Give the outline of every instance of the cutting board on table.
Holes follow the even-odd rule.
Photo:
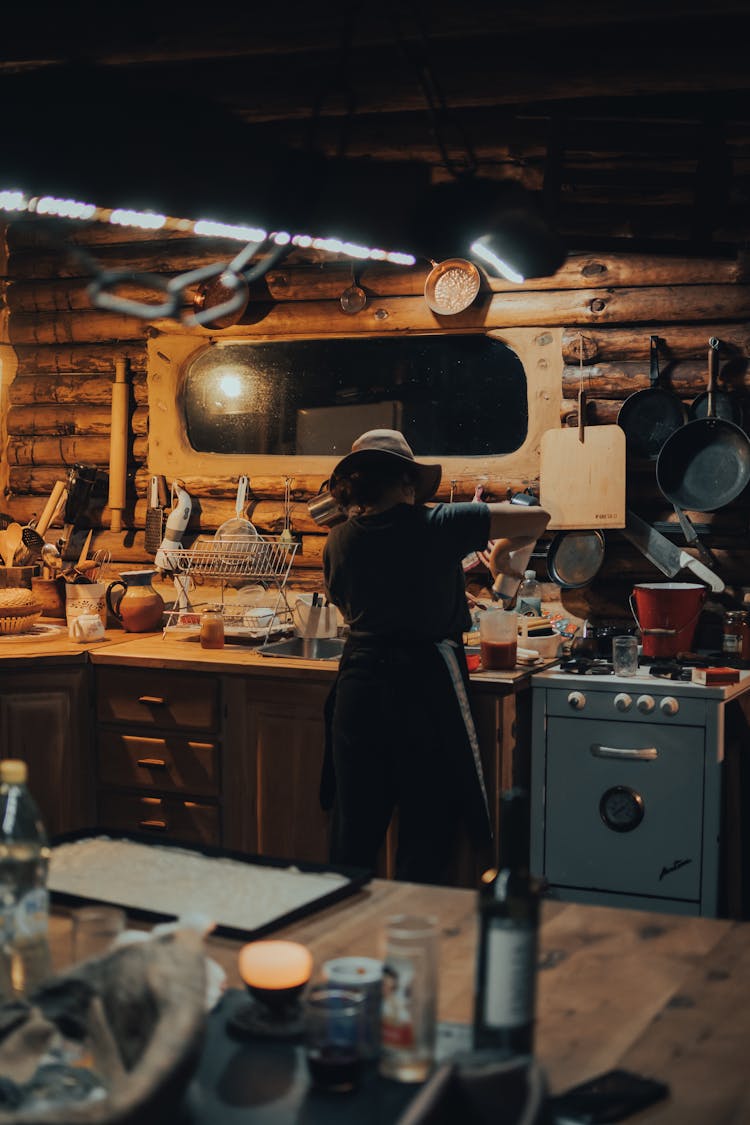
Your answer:
[[[545,431],[541,441],[540,482],[540,503],[550,514],[550,529],[624,528],[626,521],[626,444],[624,431],[617,425],[587,426],[585,422],[585,397],[582,391],[579,395],[579,427]]]

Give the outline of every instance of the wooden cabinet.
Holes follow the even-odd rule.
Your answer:
[[[213,845],[227,844],[222,831],[222,801],[221,765],[224,725],[220,676],[147,669],[106,667],[96,669],[97,824],[100,828],[148,835],[172,840]]]
[[[0,746],[3,757],[22,758],[28,765],[29,785],[50,836],[89,826],[93,823],[93,788],[91,783],[90,722],[88,685],[90,669],[84,664],[77,666],[33,669],[29,671],[3,671],[0,681]]]

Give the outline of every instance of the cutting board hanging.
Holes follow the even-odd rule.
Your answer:
[[[580,377],[578,403],[579,427],[547,431],[542,435],[540,470],[540,503],[550,514],[549,530],[604,528],[623,528],[626,522],[626,444],[624,431],[617,425],[586,426],[586,396],[583,386],[583,341],[580,337]]]

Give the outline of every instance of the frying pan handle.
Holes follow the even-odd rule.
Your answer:
[[[714,402],[714,395],[716,390],[718,370],[719,348],[719,340],[712,336],[709,340],[708,361],[707,409],[707,417],[715,417]]]
[[[657,387],[660,381],[660,375],[658,355],[658,336],[652,335],[650,338],[650,361],[649,376],[652,390]]]

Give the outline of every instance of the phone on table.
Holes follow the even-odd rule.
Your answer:
[[[573,1087],[550,1100],[554,1125],[607,1125],[614,1122],[618,1122],[668,1096],[669,1088],[666,1084],[622,1069],[613,1069]]]

